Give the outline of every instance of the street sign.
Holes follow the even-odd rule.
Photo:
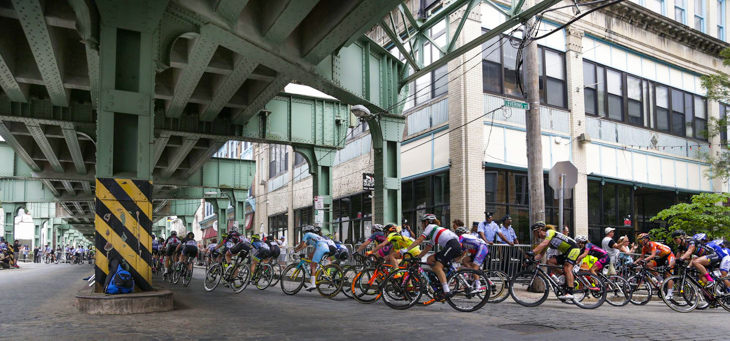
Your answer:
[[[518,109],[529,110],[529,104],[527,103],[517,101],[509,100],[505,100],[504,102],[504,106],[507,107],[516,108]]]
[[[314,199],[314,209],[317,210],[323,210],[324,208],[324,196],[315,196]]]
[[[374,191],[375,189],[375,181],[374,174],[370,173],[363,173],[363,190],[366,191]]]
[[[315,210],[314,215],[314,224],[317,226],[321,226],[324,222],[324,214],[325,214],[323,210]]]
[[[561,185],[560,181],[561,175],[564,175],[563,188],[565,192],[563,197],[567,199],[571,198],[572,189],[577,183],[578,169],[569,161],[562,161],[556,163],[551,169],[549,173],[549,184],[554,191],[554,198],[559,200],[559,190],[561,189]]]

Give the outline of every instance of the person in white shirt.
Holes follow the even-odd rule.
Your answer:
[[[605,235],[606,235],[602,241],[602,248],[609,254],[610,260],[608,267],[608,275],[616,275],[615,264],[618,259],[619,252],[629,253],[628,247],[628,238],[623,238],[623,240],[617,243],[613,239],[615,232],[615,228],[610,227],[606,227],[604,230]]]

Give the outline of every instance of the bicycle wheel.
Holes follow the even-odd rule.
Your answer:
[[[608,282],[606,282],[606,289],[607,291],[606,302],[613,306],[623,306],[627,305],[630,301],[632,297],[632,293],[631,286],[627,280],[622,277],[615,275],[608,277]]]
[[[256,270],[259,272],[257,280],[255,284],[257,289],[262,290],[266,289],[271,284],[273,277],[273,271],[271,265],[266,263],[262,263],[264,264],[259,264],[260,269]]]
[[[687,313],[696,309],[699,304],[699,290],[688,280],[683,281],[681,276],[672,276],[665,279],[660,286],[660,290],[666,294],[659,295],[667,306],[673,310],[682,313]],[[673,294],[668,297],[669,283],[672,282]]]
[[[589,272],[579,272],[575,278],[575,285],[573,293],[574,298],[573,301],[576,305],[584,309],[594,309],[600,307],[605,302],[607,294],[606,287],[603,281],[597,276]]]
[[[305,270],[299,266],[299,262],[288,266],[283,270],[280,281],[280,285],[283,292],[288,295],[293,295],[299,292],[304,284],[305,278]]]
[[[355,277],[359,271],[353,266],[343,266],[343,273],[344,271],[343,280],[344,281],[342,291],[345,296],[349,298],[353,298],[352,289],[352,284]]]
[[[233,292],[238,294],[244,290],[248,286],[250,277],[250,270],[248,266],[244,264],[245,265],[238,265],[230,270],[232,277],[230,281],[230,287]],[[237,274],[234,277],[233,274]]]
[[[222,268],[219,264],[215,264],[209,268],[206,272],[204,283],[204,287],[206,291],[213,291],[217,286],[220,282],[222,275]]]
[[[428,306],[435,303],[436,290],[440,285],[438,282],[436,274],[431,270],[423,270],[423,274],[421,278],[423,285],[423,293],[417,304],[421,306]]]
[[[489,299],[488,303],[499,303],[505,300],[509,297],[509,291],[508,287],[510,282],[508,276],[505,272],[497,270],[490,270],[484,273],[489,281],[489,285],[488,289],[490,290]]]
[[[448,284],[454,295],[446,300],[448,304],[458,311],[465,312],[472,312],[480,309],[488,302],[490,294],[488,286],[488,279],[481,270],[469,269],[460,269],[448,279]]]
[[[635,305],[645,305],[650,301],[653,294],[653,290],[650,284],[639,276],[637,275],[631,277],[627,279],[631,287],[631,297],[630,302]]]
[[[316,278],[316,287],[321,296],[328,298],[333,298],[341,291],[344,283],[344,274],[342,269],[339,265],[333,264],[329,264],[320,269],[317,273]]]
[[[399,269],[390,273],[381,286],[381,294],[385,303],[390,307],[397,310],[402,310],[410,308],[418,302],[422,294],[423,286],[421,279],[417,272],[412,272],[407,269]]]
[[[379,288],[380,281],[379,275],[376,274],[376,268],[366,268],[357,274],[354,279],[351,287],[353,296],[358,302],[366,304],[372,303],[378,300],[381,296]]]
[[[188,286],[190,283],[192,278],[194,267],[195,266],[191,266],[189,270],[186,269],[185,273],[183,277],[183,282],[184,286]]]
[[[182,266],[180,262],[176,262],[174,266],[174,269],[172,275],[172,280],[173,284],[177,284],[179,282],[181,275],[182,270]]]
[[[549,287],[548,280],[540,273],[533,270],[525,270],[515,275],[510,282],[509,287],[510,294],[515,302],[521,305],[529,307],[534,307],[543,303],[547,299]]]
[[[728,291],[729,286],[725,284],[725,281],[730,281],[730,277],[725,277],[719,279],[716,284],[716,289],[715,294],[718,298],[718,302],[725,310],[730,311],[730,294]]]
[[[269,265],[273,266],[272,267],[272,280],[270,286],[276,286],[279,282],[281,275],[282,270],[281,265],[277,262],[275,262]]]

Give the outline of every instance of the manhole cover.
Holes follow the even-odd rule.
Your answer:
[[[524,334],[534,334],[551,332],[555,330],[555,328],[549,326],[533,324],[508,324],[504,325],[501,325],[497,328],[514,331]]]

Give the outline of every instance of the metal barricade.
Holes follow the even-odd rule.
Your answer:
[[[523,253],[532,249],[531,245],[526,245],[520,244],[512,246],[507,244],[494,244],[489,246],[489,253],[487,257],[486,266],[488,270],[497,270],[505,272],[510,278],[524,269],[522,262],[524,258]]]

